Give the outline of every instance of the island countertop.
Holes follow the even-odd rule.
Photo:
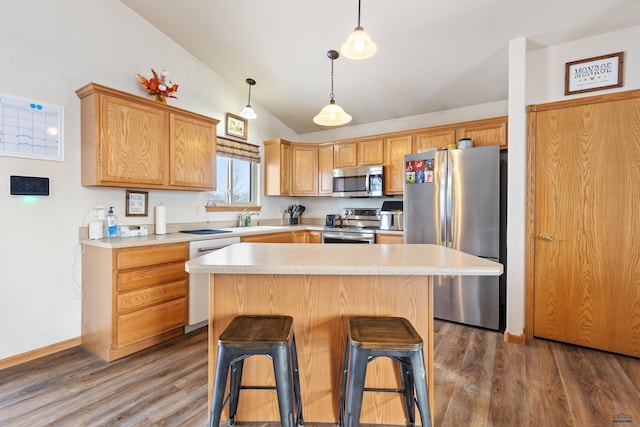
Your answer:
[[[502,274],[503,266],[499,263],[440,246],[427,244],[381,244],[359,245],[349,244],[241,243],[232,245],[187,262],[186,270],[191,273],[234,274],[281,274],[346,275],[463,275],[479,276],[483,275],[496,276]]]

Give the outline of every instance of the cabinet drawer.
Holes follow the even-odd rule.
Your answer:
[[[133,344],[175,328],[181,327],[187,323],[187,298],[183,298],[123,315],[117,316],[117,346],[118,348]]]
[[[117,292],[123,292],[164,283],[182,280],[186,280],[187,276],[185,269],[185,265],[183,261],[175,263],[121,272],[117,273]]]
[[[160,245],[154,245],[118,250],[116,257],[116,268],[119,270],[138,267],[143,267],[158,264],[181,261],[185,263],[188,258],[188,247],[186,242],[182,244]]]
[[[117,295],[116,306],[117,313],[121,313],[135,309],[138,309],[175,299],[187,297],[187,284],[186,280],[179,281],[158,286],[138,290]]]

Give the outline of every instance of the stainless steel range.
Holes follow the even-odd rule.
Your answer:
[[[380,220],[379,209],[374,209],[344,208],[340,215],[340,226],[330,227],[324,227],[322,235],[322,243],[344,243],[371,244],[375,243],[375,232],[380,226]]]

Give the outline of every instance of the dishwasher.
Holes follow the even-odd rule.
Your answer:
[[[209,281],[210,275],[206,273],[189,273],[189,296],[188,323],[185,327],[185,334],[208,324],[209,310]],[[189,260],[193,259],[222,248],[240,242],[240,237],[230,237],[208,240],[199,240],[189,242]]]

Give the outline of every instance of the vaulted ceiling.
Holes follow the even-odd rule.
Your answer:
[[[357,62],[340,56],[334,63],[334,90],[336,102],[353,116],[353,121],[346,126],[402,117],[507,99],[508,86],[508,46],[510,40],[525,37],[539,48],[638,25],[640,14],[640,2],[636,0],[540,0],[533,2],[518,0],[464,0],[436,1],[414,0],[362,0],[360,23],[378,45],[378,52],[371,58]],[[249,90],[244,79],[251,77],[257,81],[251,92],[252,105],[258,103],[298,133],[323,130],[311,120],[329,100],[331,60],[326,56],[329,49],[338,50],[357,24],[358,0],[182,0],[120,0],[240,89]]]

